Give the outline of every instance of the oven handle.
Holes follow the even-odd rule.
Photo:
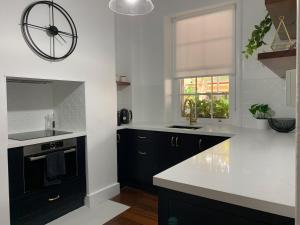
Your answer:
[[[43,159],[47,158],[46,157],[46,155],[42,155],[42,156],[33,157],[29,157],[29,159],[31,162]],[[64,151],[65,154],[71,153],[77,151],[75,150],[77,149],[74,148]]]

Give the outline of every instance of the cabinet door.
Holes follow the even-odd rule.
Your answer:
[[[176,147],[182,152],[182,156],[181,161],[185,160],[201,152],[202,141],[202,137],[198,135],[186,134],[177,134],[175,142]]]
[[[8,152],[8,166],[9,178],[9,182],[10,200],[14,200],[20,197],[24,194],[24,182],[23,161],[23,148],[16,148],[14,149],[9,149]]]
[[[200,224],[207,225],[265,225],[267,224],[262,222],[256,221],[252,221],[242,217],[225,212],[214,209],[208,207],[202,206],[197,205],[197,203],[181,201],[176,200],[174,201],[170,201],[168,211],[169,215],[166,220],[164,224],[168,224],[172,221],[177,225],[193,225],[197,224],[202,225]]]
[[[208,149],[228,139],[229,139],[229,137],[217,136],[212,136],[204,135],[206,136],[202,136],[202,143],[201,148],[204,150]]]
[[[160,172],[167,169],[193,156],[200,153],[213,146],[227,139],[227,137],[223,137],[200,135],[189,134],[175,133],[169,133],[159,132],[160,137],[159,152],[159,164]]]
[[[131,183],[135,184],[142,187],[152,187],[153,181],[153,177],[158,171],[157,154],[157,137],[156,132],[148,131],[132,130],[130,136],[129,153],[128,155],[129,159],[127,163],[129,167],[129,171],[128,175]]]
[[[118,182],[119,182],[121,186],[123,186],[127,183],[128,179],[128,155],[129,151],[128,146],[129,139],[128,141],[129,134],[129,130],[121,130],[117,132],[117,154],[118,174]]]
[[[182,145],[182,143],[178,134],[176,133],[168,133],[160,132],[159,134],[160,138],[159,153],[159,167],[160,171],[166,170],[167,169],[181,162],[184,156]]]
[[[280,225],[290,225],[294,224],[294,219],[275,215],[226,203],[183,193],[161,188],[158,189],[159,196],[158,209],[159,225],[175,224],[178,225]]]

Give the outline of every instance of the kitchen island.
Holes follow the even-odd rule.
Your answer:
[[[287,134],[278,133],[272,130],[261,130],[241,128],[229,126],[203,126],[203,128],[198,130],[187,130],[166,128],[166,126],[151,126],[137,125],[133,128],[140,129],[162,131],[168,132],[172,131],[195,134],[216,135],[227,136],[231,138],[156,175],[153,179],[153,184],[161,188],[162,193],[174,196],[174,192],[181,194],[187,194],[183,198],[191,196],[197,197],[205,201],[208,200],[229,204],[228,206],[236,206],[245,209],[249,209],[264,213],[267,215],[277,215],[288,218],[294,218],[295,202],[295,136],[293,133]],[[289,224],[290,220],[285,224]]]
[[[293,134],[282,134],[269,130],[265,131],[239,128],[228,129],[228,133],[223,130],[224,134],[234,134],[231,138],[185,161],[155,176],[153,181],[155,185],[163,188],[160,195],[174,200],[174,195],[180,201],[191,196],[197,196],[199,201],[206,207],[212,207],[221,203],[228,209],[235,206],[240,206],[231,210],[242,214],[241,210],[254,209],[245,214],[255,214],[256,219],[260,216],[255,213],[264,212],[268,214],[261,213],[263,217],[268,217],[272,214],[290,218],[294,218],[295,202],[295,143]],[[283,224],[289,224],[293,221],[287,219]],[[173,210],[168,209],[164,209],[160,206],[160,215],[162,210]],[[195,207],[198,203],[192,202],[191,204]],[[215,133],[213,128],[211,128],[212,135]],[[204,128],[202,132],[205,132],[208,128]],[[183,192],[187,196],[180,196]],[[280,220],[278,217],[272,220]],[[188,205],[183,206],[186,210]],[[216,132],[220,132],[216,127]],[[200,217],[201,213],[196,215]],[[217,216],[220,214],[211,214]]]

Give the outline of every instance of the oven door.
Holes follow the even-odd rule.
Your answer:
[[[46,158],[48,153],[36,155],[29,155],[24,157],[24,179],[25,193],[29,193],[42,190],[47,188],[44,183],[45,179]],[[64,149],[59,151],[64,151],[65,156],[65,160],[66,174],[60,178],[61,182],[62,183],[70,181],[78,176],[78,167],[77,148],[70,148],[68,149]]]

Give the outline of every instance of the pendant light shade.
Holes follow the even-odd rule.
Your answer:
[[[151,0],[110,0],[109,7],[110,9],[116,13],[126,15],[135,16],[140,15],[144,15],[150,13],[154,8],[154,6]]]

